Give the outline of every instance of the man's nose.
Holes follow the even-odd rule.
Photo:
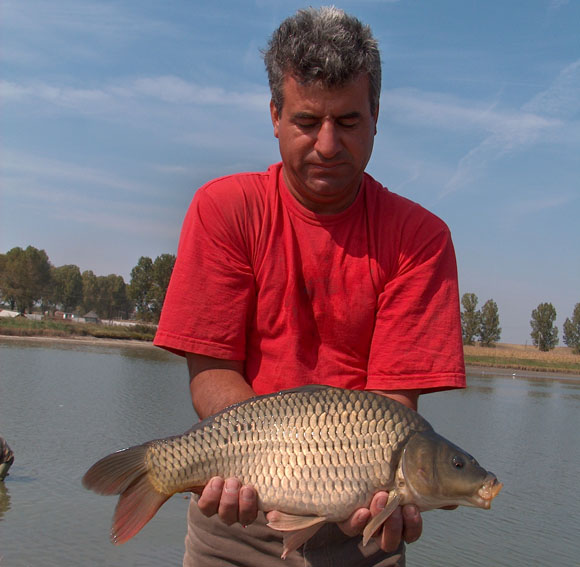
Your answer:
[[[315,150],[322,156],[327,159],[330,159],[334,157],[340,152],[341,146],[339,135],[336,125],[331,120],[325,120],[321,125],[317,134],[317,138],[315,146]]]

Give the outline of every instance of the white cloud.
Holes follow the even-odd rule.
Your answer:
[[[265,88],[261,88],[255,92],[246,92],[228,91],[221,87],[202,86],[195,83],[186,81],[177,76],[159,76],[161,77],[143,78],[137,79],[125,89],[125,93],[130,96],[139,97],[148,97],[172,104],[217,105],[237,106],[262,109],[266,107],[269,99],[268,93]]]
[[[43,36],[48,33],[54,36],[70,33],[76,37],[81,36],[86,40],[86,34],[109,40],[114,37],[121,39],[125,38],[129,35],[140,34],[147,31],[163,29],[168,25],[144,17],[142,9],[127,14],[122,8],[122,4],[95,2],[88,0],[60,0],[56,2],[48,2],[44,0],[4,0],[2,7],[3,23],[11,29],[31,33],[39,34]]]
[[[580,110],[580,60],[577,60],[564,68],[549,88],[538,94],[523,106],[523,110],[548,116],[563,119],[572,119],[579,116]]]
[[[144,189],[150,189],[137,182],[123,178],[108,172],[72,163],[49,159],[33,155],[9,151],[4,151],[2,155],[2,176],[4,180],[4,190],[8,191],[11,185],[5,181],[9,178],[28,180],[32,184],[36,184],[37,180],[58,184],[60,182],[74,183],[81,187],[100,187],[104,189],[120,190],[131,193],[145,193]]]
[[[543,212],[547,210],[560,208],[568,205],[578,200],[578,197],[570,195],[559,195],[555,196],[544,196],[533,199],[522,199],[512,205],[512,213],[521,216]]]
[[[521,150],[540,141],[554,142],[575,139],[578,135],[578,125],[577,116],[580,111],[580,60],[565,67],[549,87],[535,96],[520,109],[509,112],[499,112],[493,111],[483,114],[461,112],[470,125],[482,127],[488,134],[478,145],[470,149],[459,161],[455,173],[446,185],[445,189],[441,196],[445,196],[473,181],[485,170],[489,163],[511,151]],[[443,115],[451,113],[448,109],[443,108]]]
[[[535,140],[535,133],[539,130],[556,125],[557,121],[537,115],[530,111],[520,111],[497,110],[497,103],[487,104],[462,100],[449,95],[438,93],[422,92],[415,89],[397,89],[383,94],[381,105],[384,110],[392,119],[420,126],[456,131],[482,132],[500,136],[507,141],[511,140],[521,143],[531,138]]]
[[[114,104],[139,101],[145,104],[151,101],[172,106],[178,104],[200,106],[235,106],[254,110],[267,108],[269,97],[268,91],[262,86],[248,92],[230,91],[221,87],[203,86],[175,76],[140,77],[132,81],[127,81],[105,85],[98,88],[87,88],[38,82],[19,83],[11,81],[0,81],[0,97],[7,103],[23,103],[40,100],[53,105],[91,113],[119,107]]]

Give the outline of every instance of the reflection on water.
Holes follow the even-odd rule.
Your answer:
[[[5,514],[10,508],[10,495],[6,486],[4,482],[0,481],[0,520],[2,520]]]
[[[23,567],[31,565],[74,567],[80,565],[153,567],[181,565],[187,501],[180,496],[170,499],[137,537],[120,547],[112,546],[107,540],[116,499],[97,496],[83,489],[79,479],[95,460],[119,448],[186,431],[196,420],[189,397],[187,373],[184,360],[151,347],[100,346],[23,341],[0,341],[0,428],[17,456],[3,489],[0,482],[0,567]],[[472,567],[536,565],[567,566],[578,564],[576,534],[580,533],[580,505],[577,496],[577,472],[580,467],[580,437],[577,432],[580,386],[573,382],[486,374],[468,376],[468,389],[422,396],[419,408],[437,431],[476,456],[483,465],[492,470],[505,485],[490,511],[463,508],[453,511],[434,511],[424,513],[424,536],[408,548],[408,566],[468,566]]]

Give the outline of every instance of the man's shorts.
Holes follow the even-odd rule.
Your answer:
[[[374,540],[369,541],[366,547],[362,545],[362,537],[348,537],[334,524],[326,524],[300,549],[289,554],[285,561],[280,558],[283,546],[282,533],[267,527],[264,514],[260,512],[256,521],[247,527],[236,524],[228,527],[216,516],[207,519],[199,510],[196,497],[191,499],[188,515],[188,531],[185,541],[184,567],[222,567],[231,565],[238,567],[382,567],[394,565],[405,567],[405,549],[404,544],[394,554],[385,554]],[[395,561],[397,555],[402,556]]]

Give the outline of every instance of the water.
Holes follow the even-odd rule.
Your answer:
[[[190,403],[185,365],[181,359],[150,347],[94,346],[65,343],[0,339],[0,432],[8,441],[17,456],[3,491],[0,482],[0,567],[49,566],[177,566],[181,564],[187,500],[180,494],[170,499],[138,536],[119,548],[107,541],[115,499],[98,496],[84,490],[79,481],[88,467],[99,457],[121,447],[184,431],[197,419]],[[564,566],[579,565],[580,501],[577,488],[580,463],[579,413],[580,385],[566,380],[531,380],[492,375],[469,375],[469,389],[422,396],[420,411],[432,422],[438,432],[468,450],[504,482],[504,488],[489,511],[461,508],[454,511],[432,511],[424,514],[424,535],[408,549],[408,566]]]

